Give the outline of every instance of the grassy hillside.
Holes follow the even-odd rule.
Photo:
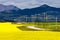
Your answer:
[[[60,22],[28,22],[24,24],[26,26],[17,27],[22,30],[28,30],[26,31],[30,30],[34,31],[35,30],[25,28],[28,26],[34,26],[39,28],[43,28],[47,30],[54,31],[60,31]]]

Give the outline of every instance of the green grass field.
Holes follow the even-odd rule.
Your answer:
[[[60,31],[60,22],[28,22],[23,25],[30,26],[35,26],[39,28],[43,28],[50,31]],[[27,28],[23,26],[24,27],[19,27],[19,29],[24,30],[30,30],[35,31],[37,30],[27,29]]]

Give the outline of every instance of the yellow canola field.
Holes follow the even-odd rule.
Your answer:
[[[6,23],[0,23],[0,40],[60,40],[60,32],[56,32],[48,31],[21,31],[21,30],[17,28],[17,26],[21,26],[22,25],[12,24],[8,22]]]

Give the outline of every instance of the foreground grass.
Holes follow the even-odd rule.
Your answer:
[[[0,40],[60,40],[60,32],[56,32],[48,31],[22,31],[17,28],[17,26],[23,26],[20,24],[12,24],[8,22],[6,23],[0,23]]]

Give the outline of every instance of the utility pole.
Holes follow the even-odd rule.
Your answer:
[[[27,20],[28,18],[26,15],[25,17],[26,21],[25,22],[29,21]]]
[[[33,15],[31,15],[31,20],[33,24],[34,26],[35,24],[34,25],[35,22],[35,16]]]
[[[43,26],[45,29],[46,25],[46,13],[44,13],[44,21]]]
[[[58,18],[56,16],[56,30],[58,25],[57,26],[58,19],[57,21]]]
[[[47,13],[44,13],[44,20],[45,24],[44,22],[44,27],[48,26],[48,18]]]

